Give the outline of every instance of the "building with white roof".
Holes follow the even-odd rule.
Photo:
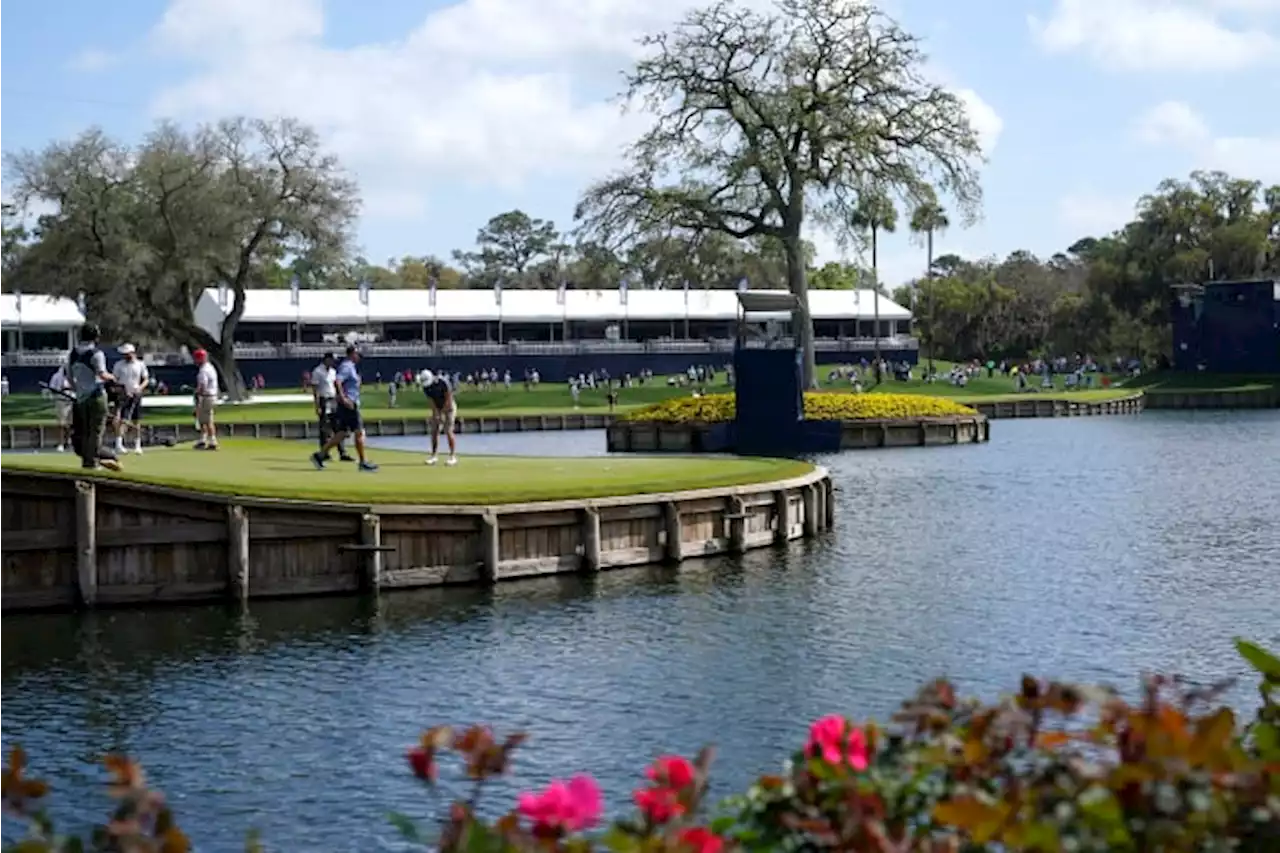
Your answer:
[[[296,296],[286,290],[248,290],[236,340],[248,343],[320,342],[326,334],[342,334],[362,330],[383,341],[548,341],[605,339],[614,336],[633,340],[731,338],[738,318],[738,301],[733,290],[565,290],[437,290],[434,299],[428,290],[369,290],[366,303],[358,290],[303,289]],[[836,291],[810,291],[810,305],[817,338],[874,337],[875,298],[872,290]],[[197,321],[215,337],[220,337],[222,320],[229,312],[233,295],[207,289],[197,307]],[[908,334],[911,315],[907,309],[881,295],[878,308],[882,337]],[[785,323],[790,317],[780,315],[770,319]]]
[[[0,330],[3,334],[4,350],[8,352],[23,350],[29,351],[60,350],[64,352],[74,345],[76,333],[86,319],[74,299],[33,294],[0,293]]]

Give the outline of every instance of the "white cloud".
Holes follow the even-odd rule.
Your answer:
[[[1062,224],[1071,229],[1073,233],[1100,236],[1113,232],[1132,220],[1135,212],[1135,202],[1133,194],[1111,195],[1089,191],[1070,194],[1060,199],[1058,206],[1058,217]]]
[[[1195,110],[1183,102],[1168,101],[1157,105],[1144,113],[1134,122],[1133,135],[1138,141],[1149,145],[1170,147],[1182,150],[1191,158],[1193,168],[1220,170],[1239,177],[1272,182],[1280,181],[1280,133],[1260,136],[1218,136]]]
[[[638,35],[670,23],[698,0],[463,0],[433,12],[401,39],[335,49],[324,44],[325,24],[321,0],[174,0],[150,35],[157,49],[192,60],[195,75],[163,90],[153,104],[156,113],[181,119],[203,119],[226,114],[294,115],[315,126],[361,181],[368,213],[384,216],[415,209],[411,194],[425,194],[436,180],[470,181],[478,185],[513,188],[532,178],[590,179],[616,165],[624,144],[646,125],[643,113],[622,114],[611,98],[620,82],[615,73],[635,54]],[[995,144],[1003,127],[999,115],[974,92],[959,89],[987,151]],[[752,5],[767,6],[766,0],[746,0]]]
[[[1033,36],[1044,51],[1057,54],[1082,53],[1110,69],[1135,71],[1233,71],[1253,66],[1280,62],[1280,40],[1270,16],[1280,8],[1275,0],[1089,0],[1055,0],[1048,18],[1027,17]]]
[[[83,73],[95,73],[103,71],[116,64],[120,59],[119,55],[100,49],[91,48],[82,51],[73,57],[68,64],[68,68],[73,71]]]

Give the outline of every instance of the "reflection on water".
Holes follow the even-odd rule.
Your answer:
[[[600,775],[611,805],[621,808],[645,758],[716,741],[721,791],[773,765],[798,743],[806,720],[833,709],[881,715],[919,681],[944,672],[987,695],[1012,684],[1023,671],[1125,683],[1145,668],[1171,668],[1203,679],[1245,674],[1228,645],[1236,633],[1280,645],[1280,524],[1280,413],[1200,415],[1149,413],[1137,418],[997,422],[988,446],[852,453],[824,459],[839,487],[837,529],[812,542],[685,565],[505,584],[494,589],[429,590],[360,598],[255,603],[246,617],[216,606],[8,618],[3,622],[3,740],[22,742],[58,783],[64,815],[70,801],[106,806],[85,794],[100,776],[88,761],[112,748],[141,757],[205,850],[237,849],[244,829],[256,825],[275,847],[362,851],[393,843],[382,816],[389,808],[427,818],[432,806],[403,768],[403,751],[423,725],[477,720],[529,728],[534,735],[514,783],[527,785],[588,768]],[[582,453],[588,433],[464,436],[468,452]]]

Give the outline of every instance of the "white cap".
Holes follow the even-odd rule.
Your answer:
[[[122,355],[134,354],[136,351],[135,347],[130,343],[123,343],[118,348],[118,352]]]
[[[424,369],[419,373],[417,378],[420,386],[425,387],[431,384],[434,380],[434,375],[430,369]]]

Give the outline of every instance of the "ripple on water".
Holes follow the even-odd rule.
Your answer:
[[[837,528],[817,540],[744,556],[604,574],[595,579],[552,578],[477,589],[429,590],[384,596],[380,603],[343,598],[256,603],[246,618],[217,607],[8,618],[3,622],[3,738],[24,744],[57,784],[59,815],[88,820],[106,811],[92,759],[110,748],[135,753],[171,797],[202,850],[238,850],[244,829],[255,825],[274,846],[338,850],[393,846],[383,815],[391,808],[428,820],[432,805],[403,770],[403,750],[423,725],[476,720],[530,728],[534,737],[509,788],[588,768],[600,775],[611,805],[621,808],[644,760],[717,742],[720,791],[774,765],[799,741],[806,720],[833,709],[882,715],[921,680],[946,672],[974,692],[995,693],[1026,671],[1127,683],[1139,671],[1160,667],[1207,679],[1244,673],[1228,646],[1236,633],[1280,645],[1280,587],[1273,580],[1280,563],[1280,414],[1261,413],[1148,413],[1139,418],[997,422],[989,446],[852,453],[823,459],[838,485]],[[602,432],[463,436],[463,452],[562,454],[603,451]]]

